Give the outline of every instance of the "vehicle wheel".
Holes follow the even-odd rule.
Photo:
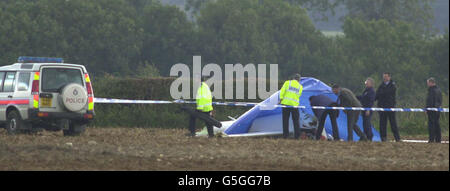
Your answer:
[[[65,130],[63,130],[64,137],[65,136],[78,136],[80,135],[85,131],[86,125],[75,124],[71,122],[69,125],[69,129]]]
[[[22,128],[23,124],[23,120],[21,119],[20,114],[15,110],[13,110],[9,112],[7,118],[7,123],[6,128],[9,135],[13,135],[19,133]]]

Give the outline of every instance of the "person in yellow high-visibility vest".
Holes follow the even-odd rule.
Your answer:
[[[295,74],[292,80],[287,80],[283,85],[280,91],[280,104],[287,106],[299,106],[300,97],[302,93],[303,87],[300,83],[301,78],[300,74]],[[294,138],[297,139],[300,137],[299,113],[299,108],[294,108],[284,107],[282,108],[283,128],[283,137],[288,139],[289,135],[289,121],[290,115],[292,112],[292,116],[294,128]]]
[[[212,116],[213,107],[212,106],[212,95],[209,87],[205,82],[207,78],[208,77],[202,76],[201,79],[201,86],[198,88],[196,96],[196,111],[199,112],[207,114]],[[191,136],[195,136],[195,127],[196,117],[192,115],[191,114],[189,126],[190,134]],[[213,126],[207,123],[206,124],[209,137],[213,137],[214,135],[213,130]]]

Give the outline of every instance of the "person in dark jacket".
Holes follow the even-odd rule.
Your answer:
[[[332,130],[333,140],[337,141],[341,140],[339,138],[338,126],[337,125],[336,119],[338,115],[339,111],[338,110],[326,109],[313,109],[315,116],[319,119],[319,123],[318,128],[315,135],[316,135],[316,140],[320,140],[321,135],[323,130],[325,121],[327,116],[330,118],[332,126]],[[316,96],[310,96],[309,100],[311,106],[337,107],[337,103],[332,100],[332,99],[325,95],[318,95]]]
[[[427,110],[428,121],[429,139],[429,143],[435,142],[437,143],[441,143],[441,130],[439,124],[440,111],[429,111]],[[426,107],[429,108],[437,108],[441,107],[442,101],[442,93],[438,86],[437,87],[436,82],[434,78],[430,78],[427,80],[428,92],[426,100]]]
[[[346,88],[342,88],[337,85],[332,86],[332,90],[338,97],[338,105],[342,107],[362,107],[362,105],[361,104],[353,93],[353,92]],[[367,139],[366,135],[361,131],[359,127],[356,123],[357,123],[360,111],[356,110],[344,110],[344,114],[345,112],[347,116],[347,124],[348,140],[349,142],[353,141],[353,132],[354,130],[359,137],[360,137],[360,141],[366,141]]]
[[[396,87],[395,83],[391,79],[391,74],[386,72],[383,75],[383,81],[376,91],[376,95],[375,100],[378,101],[378,106],[382,108],[394,108],[396,104]],[[395,112],[391,111],[379,111],[380,119],[380,135],[382,141],[387,141],[387,120],[389,119],[392,131],[396,142],[401,142],[399,134],[395,116]]]
[[[369,108],[373,107],[375,99],[375,91],[373,87],[375,81],[371,78],[367,78],[365,82],[366,87],[361,96],[357,96],[361,103],[364,108]],[[362,111],[361,113],[363,120],[363,126],[364,132],[369,140],[372,141],[373,135],[371,127],[371,123],[372,111]]]

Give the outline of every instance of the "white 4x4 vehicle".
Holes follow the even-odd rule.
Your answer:
[[[87,123],[94,119],[94,96],[89,76],[85,67],[81,65],[63,63],[63,59],[59,58],[27,57],[19,57],[18,62],[12,65],[4,66],[0,67],[0,121],[4,126],[9,134],[14,134],[21,131],[32,131],[36,129],[57,130],[63,130],[64,135],[78,135],[84,131]]]

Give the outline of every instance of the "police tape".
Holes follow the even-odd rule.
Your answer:
[[[265,105],[261,103],[237,102],[212,102],[213,105],[228,106],[236,106],[251,107],[259,105],[259,106],[269,108],[275,108],[279,107],[284,108],[296,108],[305,109],[309,108],[314,109],[323,109],[342,110],[365,111],[382,111],[405,112],[423,112],[430,111],[449,112],[449,108],[375,108],[353,107],[334,107],[312,106],[297,106],[275,105]],[[175,104],[195,104],[197,101],[176,100],[172,101],[158,100],[135,100],[121,99],[99,98],[94,98],[94,103],[115,104]]]
[[[118,99],[100,98],[94,98],[94,103],[109,103],[126,104],[169,104],[173,103],[173,101],[169,101],[151,100],[136,100]]]

